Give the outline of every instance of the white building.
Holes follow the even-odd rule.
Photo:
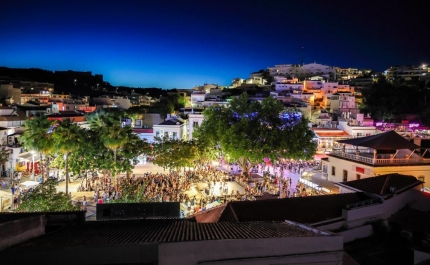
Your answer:
[[[336,72],[334,68],[335,67],[314,63],[302,65],[294,64],[290,64],[276,65],[273,67],[268,67],[271,76],[285,76],[291,78],[297,78],[301,80],[315,76],[321,76],[328,80],[336,80]]]
[[[289,83],[275,82],[275,90],[278,91],[302,91],[303,89],[303,84],[299,83]]]
[[[427,65],[422,65],[418,67],[411,65],[404,65],[402,66],[393,66],[386,70],[384,73],[388,80],[400,79],[404,79],[405,81],[414,80],[420,80],[424,79],[430,74],[429,69]]]
[[[191,95],[191,107],[198,108],[198,107],[202,107],[206,97],[206,93],[203,91],[193,91],[193,93]]]
[[[335,67],[336,72],[336,76],[338,80],[348,80],[359,77],[360,76],[359,71],[357,68],[345,68]]]
[[[317,143],[317,153],[321,153],[330,152],[334,149],[338,147],[337,141],[341,140],[348,139],[351,137],[349,134],[344,131],[340,129],[326,127],[324,128],[311,128],[315,135],[314,139]]]
[[[262,85],[260,86],[266,85],[267,81],[267,80],[263,78],[263,74],[261,73],[252,73],[249,78],[248,77],[245,81],[245,84],[249,84]]]
[[[230,88],[236,88],[240,86],[244,83],[244,80],[241,78],[234,78],[232,81],[232,82],[229,87]]]
[[[325,83],[321,80],[304,80],[303,83],[303,89],[306,91],[312,91],[319,90],[323,88],[323,83]]]
[[[183,140],[188,140],[188,120],[185,120],[178,117],[171,117],[169,114],[165,121],[159,124],[153,126],[153,133],[154,137],[167,137],[172,139]]]
[[[343,182],[387,174],[397,173],[407,175],[411,175],[426,183],[430,183],[430,159],[424,157],[426,151],[421,153],[420,147],[410,142],[392,130],[387,132],[370,136],[338,141],[343,147],[332,152],[327,159],[322,160],[323,175],[329,180],[333,182]]]
[[[377,130],[375,126],[373,126],[373,119],[364,117],[364,114],[356,113],[358,114],[354,114],[348,115],[344,114],[338,117],[338,128],[344,131],[353,137],[359,137],[370,136],[376,134]]]
[[[358,113],[359,111],[358,107],[355,101],[355,97],[352,93],[348,93],[342,92],[341,93],[337,93],[330,96],[329,99],[327,96],[327,103],[326,105],[328,110],[332,113],[341,113],[345,112],[354,113]]]
[[[190,113],[189,115],[188,113],[189,133],[188,131],[189,139],[190,140],[194,139],[193,138],[193,133],[196,128],[201,126],[201,125],[203,121],[204,117],[202,113],[198,114],[194,113]]]

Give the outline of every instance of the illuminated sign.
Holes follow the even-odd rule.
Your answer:
[[[356,167],[356,172],[364,174],[365,173],[365,169],[360,167]]]

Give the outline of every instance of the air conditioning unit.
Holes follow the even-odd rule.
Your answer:
[[[47,114],[50,114],[51,112],[51,108],[47,108],[46,111]]]
[[[15,143],[15,138],[13,136],[9,136],[8,135],[7,140],[8,145],[14,145]]]

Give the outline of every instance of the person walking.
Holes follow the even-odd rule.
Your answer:
[[[82,204],[84,212],[85,211],[87,210],[88,203],[86,199],[86,196],[84,195]]]

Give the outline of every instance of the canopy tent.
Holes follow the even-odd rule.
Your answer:
[[[10,191],[7,192],[0,190],[0,212],[3,212],[7,210],[7,208],[11,206],[12,202],[12,195]]]
[[[18,155],[19,158],[24,160],[32,162],[31,161],[33,160],[33,155],[34,157],[34,161],[36,162],[40,160],[39,154],[35,153],[36,154],[32,154],[31,152],[25,152],[27,153],[22,153]]]
[[[374,149],[407,149],[411,150],[416,149],[421,147],[409,141],[395,132],[391,130],[383,133],[370,136],[350,139],[336,141],[339,143],[348,144],[355,146],[368,147]]]

